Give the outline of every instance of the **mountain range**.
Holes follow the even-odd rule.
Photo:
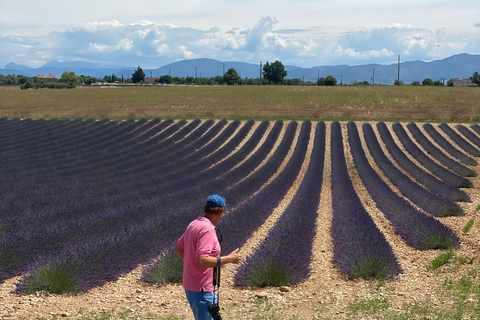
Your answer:
[[[304,68],[292,65],[285,65],[288,79],[298,78],[302,80],[316,82],[318,78],[333,75],[339,83],[347,84],[366,81],[377,84],[393,84],[398,77],[404,82],[421,81],[426,78],[434,80],[446,80],[454,78],[471,77],[474,72],[480,72],[480,55],[464,54],[452,55],[445,59],[428,62],[420,61],[408,61],[388,65],[372,64],[351,66],[347,65],[325,66],[319,66],[308,68]],[[203,58],[201,59],[184,60],[169,64],[156,69],[148,69],[142,68],[147,77],[155,77],[169,74],[173,77],[212,77],[221,75],[229,69],[234,68],[242,78],[259,78],[262,64],[254,64],[230,61],[223,62],[211,59]],[[138,66],[120,68],[105,64],[80,61],[61,62],[57,61],[51,61],[38,68],[32,68],[10,62],[4,68],[0,70],[0,74],[6,75],[11,74],[21,74],[27,76],[35,76],[39,74],[55,74],[59,78],[64,71],[72,71],[79,75],[85,75],[101,78],[105,76],[114,74],[118,77],[130,78]]]

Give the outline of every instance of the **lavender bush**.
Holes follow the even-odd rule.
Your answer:
[[[471,124],[471,129],[475,131],[476,133],[480,135],[480,126],[477,124],[473,124],[472,126]]]
[[[452,129],[449,125],[445,123],[441,123],[438,127],[442,130],[449,136],[451,140],[455,142],[458,146],[471,155],[475,157],[479,157],[480,155],[480,150],[475,147]]]
[[[261,187],[268,178],[274,171],[269,171],[273,168],[278,168],[281,159],[285,157],[288,151],[288,147],[291,143],[295,133],[296,123],[293,123],[288,126],[286,133],[279,147],[268,163],[255,173],[251,175],[250,174],[265,158],[271,151],[276,141],[283,126],[282,121],[277,121],[267,137],[264,143],[253,155],[242,164],[234,169],[227,172],[215,180],[215,187],[212,189],[212,184],[204,185],[208,193],[218,192],[222,194],[227,194],[229,212],[236,211],[235,206],[242,201],[256,190]],[[143,271],[142,278],[148,282],[157,282],[162,283],[174,281],[179,279],[177,275],[181,273],[181,265],[177,265],[175,261],[178,259],[171,249],[174,245],[169,245],[161,250],[167,251],[160,258],[146,267]],[[232,192],[228,193],[227,188],[236,184],[246,176],[249,176],[243,183],[242,187],[235,189],[243,193],[235,192],[236,198],[231,197]],[[198,192],[205,192],[204,189]],[[220,192],[217,190],[224,190]]]
[[[449,185],[438,179],[418,166],[406,156],[402,150],[398,147],[384,122],[377,123],[377,128],[381,137],[384,142],[387,149],[395,161],[421,184],[430,191],[448,200],[459,201],[471,201],[468,195],[464,192],[450,185]]]
[[[361,203],[350,179],[345,159],[342,133],[339,122],[333,122],[331,126],[332,202],[333,213],[332,228],[332,233],[334,248],[333,262],[337,265],[340,271],[352,277],[371,278],[388,278],[400,274],[402,270],[390,246]]]
[[[354,123],[350,122],[348,125],[349,142],[354,161],[361,179],[366,188],[378,207],[395,228],[397,234],[410,246],[419,250],[436,249],[442,249],[454,247],[459,247],[460,241],[453,231],[434,218],[414,208],[410,203],[399,196],[389,188],[389,187],[378,175],[368,162],[361,144],[357,129]]]
[[[240,267],[233,281],[238,285],[245,285],[262,287],[267,286],[277,286],[294,284],[305,280],[310,272],[309,266],[312,254],[312,245],[315,234],[317,212],[319,204],[322,182],[325,147],[325,123],[319,122],[316,128],[314,145],[309,166],[297,193],[274,227],[260,246]]]
[[[477,147],[480,147],[480,139],[476,134],[471,131],[466,127],[462,125],[456,125],[457,130],[464,136],[473,144]],[[476,156],[480,156],[480,151],[478,151]]]
[[[439,165],[422,152],[418,146],[411,140],[400,123],[393,123],[393,129],[396,134],[407,151],[420,163],[427,169],[432,173],[445,182],[450,185],[459,188],[465,188],[472,187],[471,183],[468,179],[461,177],[454,173]]]
[[[472,170],[454,160],[447,156],[439,149],[432,143],[428,140],[426,136],[421,132],[415,123],[409,123],[407,126],[415,140],[428,152],[432,157],[440,162],[449,169],[463,176],[468,177],[472,177],[476,175],[475,171]]]
[[[450,143],[440,134],[438,132],[432,125],[427,123],[428,124],[423,124],[423,127],[433,140],[444,149],[447,153],[463,162],[465,164],[475,166],[478,164],[477,161],[460,151]]]
[[[383,152],[378,142],[374,132],[370,124],[367,123],[363,125],[364,138],[372,156],[376,163],[382,171],[404,196],[409,199],[418,206],[427,212],[436,216],[444,217],[447,216],[457,216],[462,214],[460,207],[450,200],[448,200],[438,197],[414,182],[407,176],[395,167]],[[353,129],[353,124],[354,123],[349,123],[349,128]]]

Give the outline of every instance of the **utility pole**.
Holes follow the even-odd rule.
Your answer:
[[[262,61],[260,61],[260,68],[259,81],[259,85],[262,85]]]
[[[372,86],[373,85],[375,85],[375,69],[373,69]]]
[[[320,71],[318,68],[317,73],[317,82],[318,82],[320,77],[319,76],[319,71]]]
[[[398,75],[397,80],[400,85],[400,55],[398,55]]]

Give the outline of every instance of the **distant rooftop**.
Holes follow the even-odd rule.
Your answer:
[[[57,77],[56,75],[52,74],[38,74],[37,73],[36,78],[41,78],[56,79]]]

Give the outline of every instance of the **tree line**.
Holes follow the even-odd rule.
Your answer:
[[[238,72],[233,68],[228,69],[222,76],[206,77],[173,77],[169,75],[164,75],[156,78],[154,83],[161,84],[200,85],[292,85],[323,86],[334,86],[338,83],[336,78],[332,75],[320,78],[316,82],[308,81],[304,81],[298,78],[290,79],[286,79],[287,73],[282,62],[277,60],[271,63],[267,61],[263,67],[262,78],[241,78]],[[73,72],[69,72],[65,71],[57,82],[46,82],[35,77],[30,77],[22,75],[0,75],[0,84],[22,84],[21,89],[38,88],[75,88],[80,85],[91,85],[97,83],[145,83],[146,75],[142,68],[140,66],[132,73],[132,77],[127,79],[123,77],[119,78],[115,74],[107,75],[102,78],[82,75],[78,76]],[[453,86],[454,79],[446,81],[434,80],[427,78],[420,82],[415,80],[409,84],[415,86]],[[472,81],[472,86],[480,86],[480,76],[478,72],[474,72],[470,78]],[[370,85],[370,82],[366,81],[361,82],[353,81],[350,85]],[[404,85],[403,81],[395,80],[394,85]]]

